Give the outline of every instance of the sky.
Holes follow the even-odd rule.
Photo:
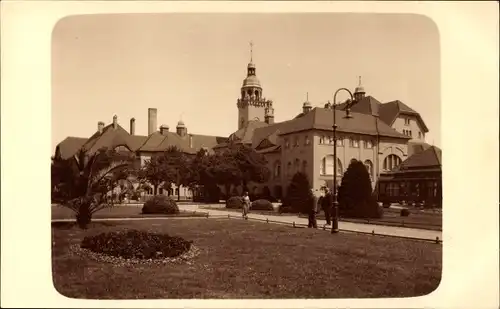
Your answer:
[[[226,136],[237,130],[238,114],[236,103],[250,57],[250,41],[253,41],[253,59],[265,98],[273,100],[276,122],[290,119],[300,113],[307,94],[313,106],[323,106],[338,88],[345,87],[354,90],[360,75],[367,95],[371,95],[381,102],[400,100],[420,113],[430,131],[426,137],[426,142],[439,146],[441,133],[440,55],[439,34],[433,21],[421,15],[396,14],[334,13],[254,14],[168,13],[156,14],[86,15],[66,17],[56,24],[52,36],[52,148],[68,136],[89,137],[97,131],[97,121],[112,122],[113,115],[117,115],[119,124],[129,131],[129,118],[136,118],[136,135],[147,135],[147,114],[150,107],[158,109],[157,125],[167,124],[173,130],[180,119],[184,121],[189,133]],[[337,95],[339,103],[347,98],[346,93]]]

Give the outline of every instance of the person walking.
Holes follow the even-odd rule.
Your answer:
[[[326,225],[331,225],[331,213],[333,201],[333,196],[329,188],[325,186],[325,194],[322,199],[321,204],[322,208],[324,212],[326,221]]]
[[[318,211],[318,196],[317,192],[314,191],[316,190],[311,189],[312,196],[309,207],[308,208],[308,228],[317,228],[317,224],[316,215]]]
[[[247,219],[248,217],[248,213],[250,208],[250,204],[251,202],[249,197],[248,192],[244,192],[243,197],[243,211],[242,215],[244,219]]]

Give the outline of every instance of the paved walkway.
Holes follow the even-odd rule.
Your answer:
[[[443,239],[441,231],[391,226],[378,225],[339,221],[339,229],[342,231],[368,233],[374,233],[379,235],[392,236],[425,240],[436,240],[437,237],[440,241]],[[220,205],[200,204],[178,204],[180,210],[190,211],[194,211],[202,213],[208,213],[209,216],[226,217],[229,215],[232,217],[241,217],[241,212],[237,211],[216,210],[212,207],[224,207]],[[248,217],[251,219],[275,221],[275,223],[288,224],[308,225],[308,218],[301,218],[295,215],[266,215],[253,213],[249,212]],[[92,221],[137,221],[148,220],[171,219],[192,219],[197,217],[150,217],[146,218],[96,218]],[[324,229],[326,220],[318,220],[318,229]],[[67,222],[74,221],[74,219],[53,219],[52,222]],[[142,205],[128,204],[130,205],[122,205],[119,207],[142,207]],[[326,230],[330,230],[332,226],[326,226]],[[212,208],[207,210],[206,206]]]
[[[375,232],[375,234],[393,236],[431,240],[436,240],[436,236],[442,241],[442,232],[438,231],[421,229],[390,226],[376,225],[360,223],[346,222],[339,221],[339,229],[347,231],[369,233]],[[248,218],[264,220],[268,219],[272,221],[291,224],[294,222],[297,224],[308,225],[308,219],[291,215],[289,216],[282,215],[278,216],[257,214],[249,212]],[[200,208],[197,204],[185,205],[180,204],[179,208],[183,210],[209,213],[209,215],[224,216],[230,214],[233,216],[241,216],[241,212],[231,212],[219,210]],[[324,224],[326,224],[326,220],[318,220],[318,228],[322,229]],[[206,207],[212,207],[209,205],[202,205]],[[327,228],[331,228],[331,226],[327,226]]]

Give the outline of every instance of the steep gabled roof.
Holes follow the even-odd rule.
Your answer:
[[[162,134],[159,132],[155,132],[150,135],[142,146],[137,150],[145,152],[157,152],[166,151],[170,147],[174,146],[178,148],[183,152],[193,154],[197,152],[202,148],[211,149],[220,143],[226,142],[227,138],[215,136],[189,134],[183,137],[179,136],[177,133],[171,132],[167,132]]]
[[[399,171],[419,169],[441,168],[442,164],[441,157],[441,149],[435,146],[432,146],[427,149],[419,153],[414,154],[401,163],[397,169]]]
[[[410,140],[410,138],[398,132],[381,121],[377,121],[375,116],[359,113],[351,113],[352,118],[347,119],[344,111],[337,110],[335,116],[337,127],[337,131],[341,132],[371,135],[375,135],[398,138]],[[281,123],[280,130],[280,135],[284,135],[297,132],[315,129],[320,130],[332,130],[333,122],[333,110],[331,109],[319,108],[317,107],[302,117],[291,120],[287,122]]]
[[[380,106],[379,113],[380,119],[382,120],[390,126],[391,126],[400,114],[407,115],[411,115],[416,116],[418,120],[422,126],[424,133],[430,132],[429,131],[425,123],[419,113],[414,110],[405,104],[398,100],[385,103]]]
[[[67,137],[67,138],[60,142],[56,147],[56,154],[60,155],[62,159],[67,159],[75,155],[78,151],[85,143],[87,140],[87,138],[73,137]]]
[[[102,148],[107,148],[112,149],[118,146],[123,145],[130,149],[132,151],[136,151],[139,144],[141,144],[141,137],[134,138],[130,139],[130,134],[122,127],[118,124],[115,130],[112,124],[104,127],[102,133],[97,132],[90,137],[85,143],[83,147],[87,152],[91,154],[97,151]]]
[[[268,126],[268,124],[264,122],[258,121],[249,121],[246,126],[238,130],[232,134],[230,135],[229,139],[246,144],[248,144],[252,143],[252,140],[255,129]]]

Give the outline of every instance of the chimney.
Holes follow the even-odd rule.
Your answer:
[[[135,135],[135,118],[131,118],[130,121],[130,135]]]
[[[157,109],[155,108],[148,108],[148,135],[150,135],[155,132],[157,131]]]
[[[160,132],[162,135],[166,135],[167,133],[168,131],[169,133],[169,126],[167,125],[161,125],[160,128]]]
[[[104,126],[105,126],[104,122],[100,121],[98,123],[98,131],[101,135],[103,132]]]
[[[113,118],[113,128],[116,129],[118,124],[117,123],[117,115],[114,115]]]

